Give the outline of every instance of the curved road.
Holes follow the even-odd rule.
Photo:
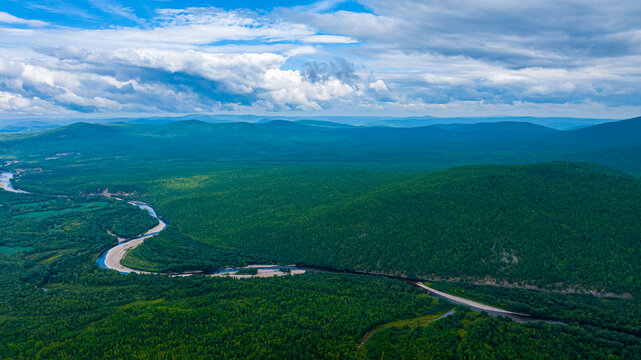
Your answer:
[[[483,311],[487,312],[492,315],[503,315],[508,316],[518,321],[520,317],[527,318],[529,317],[529,315],[520,313],[513,312],[487,305],[443,292],[432,288],[426,285],[421,282],[416,282],[413,284],[420,288],[425,290],[430,293],[437,296],[448,300],[456,304],[468,306],[472,309],[478,311]]]

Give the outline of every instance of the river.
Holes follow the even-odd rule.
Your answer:
[[[21,190],[15,189],[10,181],[14,178],[15,174],[11,172],[2,172],[0,175],[0,188],[1,188],[6,191],[14,193],[28,193],[28,192]]]

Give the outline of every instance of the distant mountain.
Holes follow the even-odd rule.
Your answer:
[[[19,122],[14,122],[13,124],[7,125],[0,127],[0,133],[8,133],[31,132],[35,132],[55,128],[61,126],[55,124],[49,123],[42,121],[23,121]]]
[[[559,131],[554,129],[540,125],[534,124],[527,122],[505,121],[503,122],[493,122],[469,124],[460,124],[434,125],[434,126],[447,130],[458,132],[464,132],[482,134],[509,134],[532,133],[544,133],[549,134]]]
[[[177,161],[181,159],[233,164],[240,163],[251,165],[280,163],[284,164],[299,163],[340,164],[364,168],[400,171],[432,170],[471,164],[517,164],[557,160],[593,162],[622,171],[641,175],[641,117],[574,130],[561,131],[530,123],[512,122],[442,125],[410,128],[374,127],[356,127],[317,121],[298,121],[274,120],[262,123],[232,122],[214,123],[198,120],[173,121],[160,125],[119,123],[101,124],[79,123],[39,133],[25,134],[7,139],[3,143],[9,153],[18,149],[23,154],[36,153],[46,147],[52,153],[73,151],[96,157],[114,155],[143,159],[158,159],[158,153]]]
[[[314,120],[299,120],[294,122],[297,122],[295,123],[311,126],[325,127],[334,128],[350,128],[355,126],[347,124],[346,124],[328,121]]]
[[[36,131],[63,126],[76,122],[103,123],[125,123],[155,125],[160,125],[178,121],[197,120],[212,123],[247,122],[254,123],[262,123],[277,120],[300,122],[309,125],[336,127],[343,125],[350,126],[401,127],[421,127],[433,125],[441,127],[454,127],[460,124],[517,122],[526,122],[558,129],[575,129],[613,121],[612,119],[574,118],[548,117],[436,117],[429,116],[407,117],[359,116],[309,116],[241,115],[223,114],[219,115],[197,114],[189,114],[191,115],[169,116],[130,117],[91,119],[72,118],[58,119],[0,120],[0,132],[15,132]]]
[[[600,124],[579,129],[567,132],[574,138],[591,139],[612,139],[616,141],[628,140],[637,141],[641,138],[641,117]]]
[[[494,123],[517,122],[530,123],[563,130],[580,128],[597,124],[614,121],[615,120],[609,119],[579,118],[549,117],[512,117],[508,116],[502,117],[452,117],[442,118],[425,116],[427,117],[391,118],[387,119],[379,118],[373,118],[366,122],[368,126],[410,127],[434,125],[441,127],[456,127],[459,125],[483,123]]]

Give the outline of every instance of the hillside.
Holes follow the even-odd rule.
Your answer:
[[[422,278],[453,278],[518,283],[563,289],[571,287],[621,293],[641,294],[639,240],[641,236],[641,185],[637,179],[599,167],[572,163],[548,163],[522,166],[472,166],[431,173],[392,175],[359,172],[300,169],[234,171],[190,178],[177,178],[141,185],[142,189],[175,227],[132,253],[131,260],[152,267],[201,267],[213,262],[218,266],[240,259],[287,262]],[[177,247],[182,255],[175,257]]]
[[[12,358],[136,358],[178,356],[222,354],[220,358],[294,358],[298,357],[373,358],[444,354],[453,358],[489,357],[506,358],[562,358],[569,350],[579,358],[637,358],[641,350],[640,296],[641,187],[638,178],[591,163],[549,162],[530,165],[481,165],[450,168],[455,165],[529,163],[542,160],[587,160],[634,173],[641,167],[635,140],[617,142],[611,131],[587,130],[590,134],[557,131],[526,124],[505,123],[453,127],[389,128],[340,128],[277,121],[260,124],[235,123],[213,124],[193,120],[163,124],[78,124],[41,133],[0,136],[0,160],[20,160],[3,166],[3,171],[29,168],[15,177],[14,186],[34,194],[1,193],[0,288],[0,352]],[[264,263],[301,264],[443,280],[438,288],[499,307],[562,321],[568,325],[514,322],[461,308],[445,319],[430,321],[452,309],[452,305],[395,280],[363,275],[315,273],[270,279],[241,279],[125,275],[99,268],[95,263],[103,248],[115,245],[114,235],[132,237],[151,226],[152,218],[135,207],[89,195],[107,189],[151,204],[170,226],[128,254],[124,265],[156,271],[216,270],[229,266]],[[555,290],[593,290],[618,294],[618,298],[473,285],[469,282],[528,285]],[[361,347],[365,334],[375,334]]]

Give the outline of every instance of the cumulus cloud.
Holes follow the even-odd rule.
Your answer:
[[[369,88],[374,90],[377,91],[388,91],[388,89],[384,81],[379,79],[369,84]]]
[[[550,111],[546,115],[591,111],[635,115],[641,108],[641,24],[641,3],[619,0],[586,2],[575,0],[541,0],[530,2],[459,0],[446,3],[434,0],[406,1],[362,0],[361,11],[338,10],[343,0],[324,0],[305,6],[261,11],[208,8],[159,9],[153,17],[141,19],[131,10],[112,0],[90,0],[96,9],[132,21],[137,25],[78,28],[19,18],[0,11],[0,112],[187,112],[230,110],[255,111],[318,111],[409,114],[416,111],[433,114],[451,111],[454,116],[470,111],[498,114]]]
[[[243,109],[266,110],[321,110],[336,102],[347,101],[360,85],[352,65],[342,59],[335,59],[326,64],[315,63],[316,73],[311,74],[312,65],[301,70],[284,68],[291,57],[315,54],[318,48],[309,45],[353,42],[349,37],[317,33],[307,25],[268,20],[248,11],[227,11],[211,8],[161,10],[152,27],[124,27],[90,30],[57,27],[43,32],[36,29],[13,29],[13,36],[0,36],[0,43],[14,51],[10,56],[0,56],[0,90],[4,92],[2,112],[28,108],[37,102],[40,110],[60,108],[78,112],[187,112]],[[259,45],[231,48],[227,44],[216,46],[217,41],[259,41]],[[94,1],[104,11],[116,11],[110,2]]]
[[[330,30],[354,38],[361,46],[348,52],[394,91],[395,97],[377,100],[401,104],[444,104],[460,101],[481,101],[485,104],[501,103],[512,104],[516,101],[545,104],[574,103],[602,103],[611,107],[639,106],[640,87],[641,26],[638,21],[641,11],[641,4],[622,0],[608,1],[541,0],[525,3],[497,0],[490,1],[460,0],[445,3],[433,0],[409,1],[362,0],[371,12],[329,11],[299,11],[285,8],[278,14],[286,19],[307,23],[322,31]]]

